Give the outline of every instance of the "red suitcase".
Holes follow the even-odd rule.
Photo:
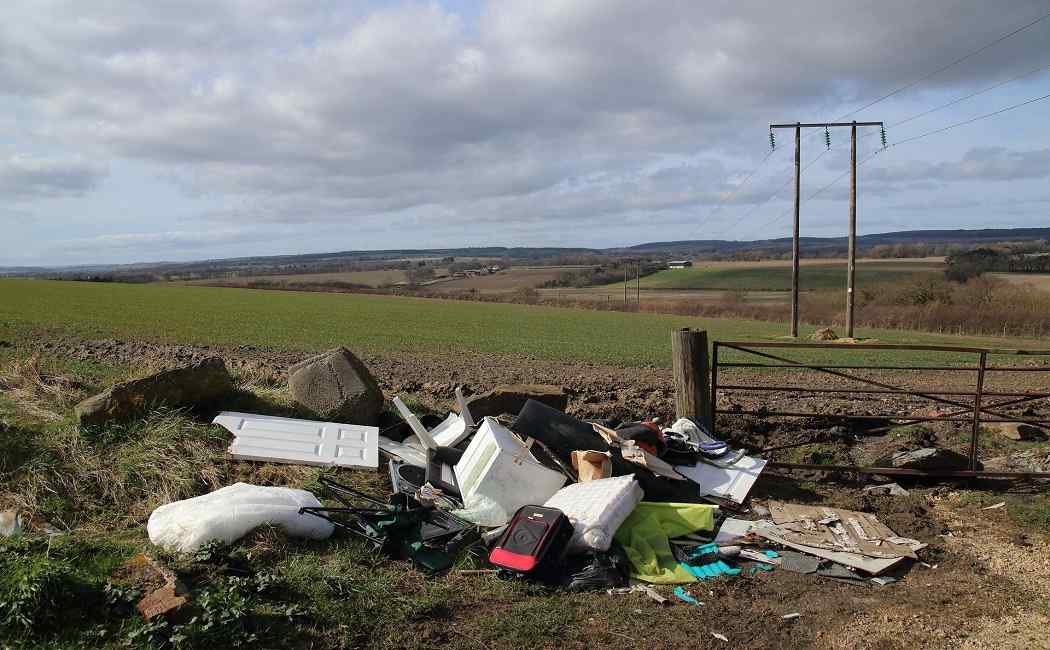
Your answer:
[[[489,560],[493,565],[522,574],[535,575],[560,565],[573,533],[573,525],[561,510],[537,506],[524,506],[515,513],[506,530],[490,553]]]

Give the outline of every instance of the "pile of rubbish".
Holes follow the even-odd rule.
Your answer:
[[[767,462],[731,447],[694,419],[681,418],[666,428],[655,422],[579,421],[545,399],[502,400],[500,404],[521,404],[517,412],[474,417],[471,403],[457,387],[454,410],[444,418],[415,415],[398,396],[392,399],[402,421],[389,427],[298,419],[224,411],[213,420],[234,434],[227,454],[235,459],[388,472],[393,494],[388,498],[367,494],[324,475],[321,492],[238,483],[201,496],[160,506],[148,519],[150,541],[170,551],[191,552],[216,539],[229,544],[263,523],[282,527],[290,536],[321,540],[339,531],[362,538],[391,557],[410,561],[432,574],[449,570],[468,549],[487,558],[495,574],[574,591],[605,590],[612,594],[640,591],[662,602],[669,600],[648,585],[677,585],[672,595],[683,603],[702,604],[682,586],[726,575],[746,578],[765,571],[785,570],[856,583],[886,584],[902,577],[925,544],[896,534],[870,514],[829,507],[777,502],[751,503],[748,495]],[[328,399],[329,413],[339,413],[339,399]],[[309,381],[324,381],[316,372]]]

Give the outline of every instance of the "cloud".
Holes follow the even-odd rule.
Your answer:
[[[763,202],[772,189],[751,186],[734,194],[734,187],[763,154],[764,124],[806,116],[830,118],[985,43],[1042,12],[1042,1],[1011,2],[1010,12],[975,0],[903,1],[838,3],[834,12],[815,0],[775,6],[673,0],[655,8],[632,0],[494,1],[481,5],[477,15],[459,14],[434,3],[410,2],[369,8],[338,2],[203,0],[169,3],[8,0],[0,11],[0,96],[31,117],[24,125],[25,139],[93,160],[133,161],[161,173],[189,195],[219,198],[197,216],[207,227],[240,228],[247,224],[373,223],[408,213],[441,223],[566,228],[598,219],[677,210],[684,222],[722,202],[745,205]],[[974,87],[1044,52],[1046,31],[1033,29],[922,85],[925,92]],[[967,167],[920,170],[933,180],[937,174],[1014,175],[1028,162],[1002,153]],[[29,192],[35,196],[63,190],[74,196],[96,187],[103,174],[83,167]],[[900,182],[915,170],[897,169],[867,175],[871,184]]]
[[[17,200],[25,200],[81,196],[98,186],[107,174],[106,166],[77,158],[64,159],[58,158],[37,158],[21,155],[13,155],[5,159],[0,159],[0,196]]]
[[[102,234],[91,237],[69,239],[57,242],[53,245],[56,250],[70,252],[94,252],[133,251],[141,254],[147,251],[164,251],[177,250],[188,247],[207,248],[238,244],[266,241],[274,237],[273,233],[250,229],[227,228],[199,231],[174,231]]]
[[[898,163],[891,167],[883,167],[870,170],[866,175],[867,180],[880,183],[913,182],[925,180],[947,182],[970,181],[1015,181],[1029,179],[1041,179],[1050,176],[1050,148],[1022,151],[1012,151],[1002,147],[982,147],[969,149],[959,160],[933,163],[922,161]]]

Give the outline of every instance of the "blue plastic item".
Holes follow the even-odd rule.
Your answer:
[[[731,567],[721,560],[720,560],[702,565],[692,565],[683,563],[680,565],[688,571],[699,580],[705,580],[725,575],[733,576],[741,574],[741,569]]]
[[[685,552],[690,562],[683,562],[679,565],[699,580],[709,579],[724,575],[733,576],[741,574],[743,570],[729,565],[722,560],[718,558],[719,547],[713,543],[709,543],[690,548]],[[752,576],[761,571],[771,571],[775,567],[765,564],[758,563],[748,568],[746,575]],[[776,551],[766,550],[762,552],[766,557],[773,558],[780,557]]]
[[[752,576],[759,572],[766,572],[774,570],[774,565],[772,565],[761,563],[757,563],[749,568],[748,575]],[[765,550],[761,552],[768,558],[776,558],[780,555],[775,551],[769,550]]]
[[[707,543],[690,548],[686,553],[690,561],[690,564],[701,565],[707,564],[716,561],[718,558],[719,549],[717,545],[713,543]]]
[[[684,602],[697,606],[701,606],[703,604],[690,594],[681,586],[676,586],[673,591],[673,595]]]

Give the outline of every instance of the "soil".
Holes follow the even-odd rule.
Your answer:
[[[770,457],[779,461],[869,465],[895,451],[941,445],[967,454],[971,429],[966,413],[959,422],[933,422],[902,430],[883,418],[844,423],[834,415],[872,416],[890,414],[942,415],[962,409],[906,395],[806,393],[802,390],[780,389],[773,391],[736,390],[721,394],[719,409],[754,411],[759,415],[720,414],[716,429],[730,444],[752,451],[788,447]],[[360,354],[388,397],[401,394],[440,414],[453,408],[453,389],[460,384],[468,396],[500,384],[535,383],[562,385],[570,397],[568,412],[578,418],[629,421],[647,418],[670,424],[674,418],[674,390],[669,370],[658,367],[627,367],[546,360],[514,355],[414,352],[401,355]],[[279,385],[285,381],[287,368],[312,353],[262,348],[248,345],[229,347],[183,345],[133,341],[60,338],[31,343],[39,351],[66,357],[151,368],[190,363],[214,355],[223,357],[231,371]],[[872,371],[858,371],[862,376],[919,390],[932,386],[959,387],[959,373],[923,373],[922,377],[885,376]],[[838,377],[805,371],[777,375],[775,384],[825,388],[857,387]],[[1004,448],[993,446],[980,452],[981,460],[992,460],[997,469],[1026,468],[1034,463],[1029,457],[1012,458]],[[1007,387],[1000,381],[996,389],[1035,390],[1044,373],[1013,373],[1015,383]],[[1050,403],[1044,401],[1003,408],[1007,413],[1028,417],[1050,414]],[[730,381],[737,386],[751,386],[771,383],[768,377],[736,373]],[[818,414],[811,417],[793,418],[762,416],[763,411],[804,411]],[[728,373],[723,373],[722,383],[729,383]]]

